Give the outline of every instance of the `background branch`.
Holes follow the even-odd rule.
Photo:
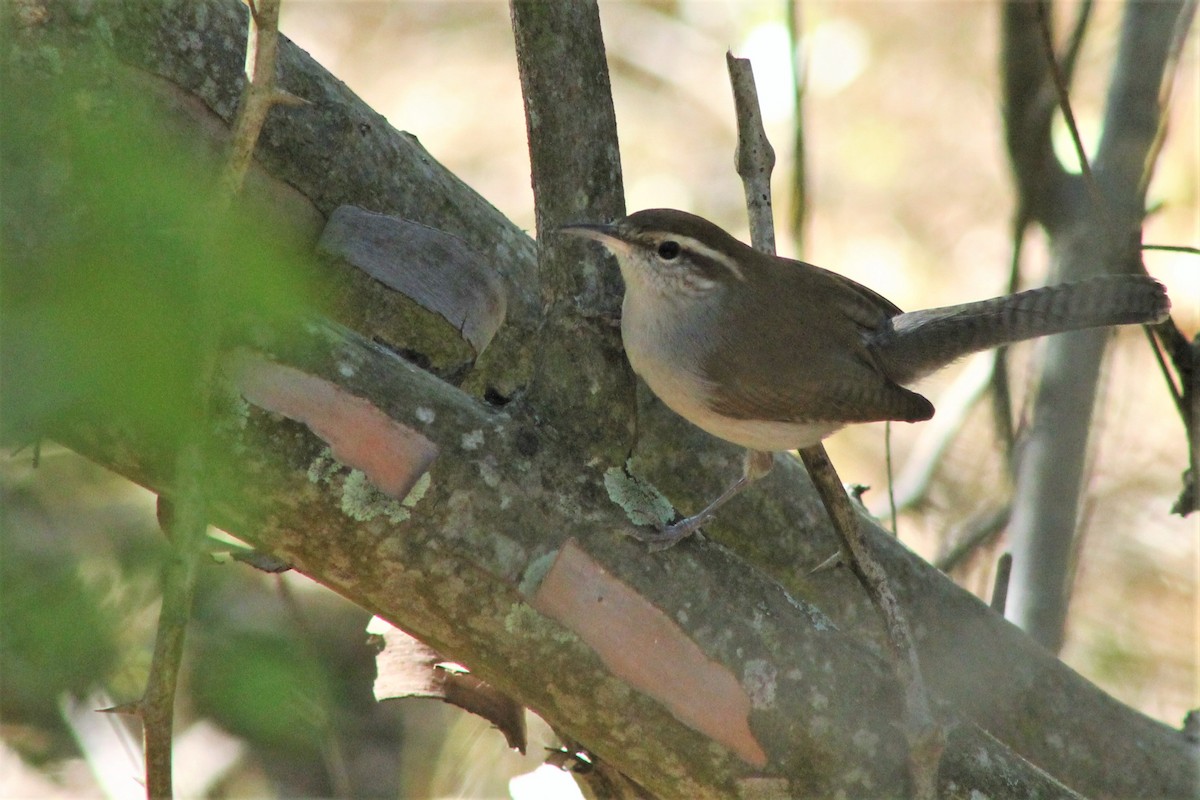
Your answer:
[[[1101,273],[1141,269],[1137,246],[1145,199],[1138,189],[1158,124],[1157,97],[1180,3],[1130,4],[1126,8],[1118,55],[1106,105],[1104,133],[1095,156],[1087,201],[1081,194],[1083,178],[1065,176],[1060,167],[1048,164],[1053,158],[1048,126],[1041,115],[1034,115],[1035,125],[1021,115],[1032,108],[1022,82],[1036,79],[1041,86],[1055,86],[1048,47],[1017,51],[1039,35],[1048,13],[1042,6],[1008,3],[1005,12],[1005,82],[1009,100],[1006,119],[1010,151],[1022,206],[1049,232],[1055,280],[1075,280]],[[1041,643],[1055,652],[1062,644],[1067,602],[1070,552],[1078,521],[1088,437],[1107,331],[1089,331],[1053,337],[1046,342],[1039,384],[1032,405],[1032,424],[1022,444],[1015,479],[1013,511],[1009,527],[1014,562],[1008,606],[1011,617]],[[1038,177],[1039,165],[1055,178],[1049,182]]]

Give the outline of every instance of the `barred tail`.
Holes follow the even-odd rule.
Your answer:
[[[906,383],[938,369],[965,355],[1005,344],[1062,332],[1115,325],[1155,323],[1166,318],[1171,306],[1163,286],[1148,276],[1120,275],[1102,277],[1036,289],[984,301],[905,313],[892,317],[890,329],[880,332],[870,343],[885,372],[897,383]]]

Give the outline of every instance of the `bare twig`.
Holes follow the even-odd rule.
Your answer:
[[[134,710],[142,720],[147,798],[162,800],[173,797],[172,762],[174,704],[179,672],[195,585],[195,574],[207,521],[203,496],[198,489],[201,483],[197,480],[192,486],[198,490],[182,492],[177,503],[159,495],[159,525],[170,540],[172,548],[162,577],[162,597],[153,655],[145,690]],[[182,448],[176,460],[177,473],[187,482],[187,477],[202,474],[202,455],[199,443],[194,439]]]
[[[278,24],[281,0],[253,0],[249,3],[250,13],[246,69],[247,79],[233,125],[229,152],[221,179],[221,198],[226,203],[239,192],[250,164],[260,131],[272,106],[276,104],[296,105],[304,101],[277,88],[275,78],[279,36]]]
[[[1065,85],[1069,86],[1073,80],[1074,74],[1094,5],[1093,0],[1084,0],[1079,7],[1075,24],[1061,60],[1061,65],[1062,74]]]
[[[735,169],[742,179],[749,218],[752,246],[761,251],[774,254],[776,249],[770,183],[771,173],[775,165],[775,154],[763,127],[756,88],[749,59],[736,59],[731,52],[726,52],[726,59],[733,90],[738,128],[738,140],[735,156]]]
[[[1003,617],[1006,606],[1009,581],[1012,567],[1012,555],[1006,552],[1001,555],[997,562],[990,605],[993,611]]]
[[[964,530],[963,534],[946,537],[957,541],[949,551],[935,561],[935,567],[944,572],[950,572],[977,549],[993,539],[1007,524],[1011,514],[1011,504],[1007,503],[1000,507],[975,517],[963,526]]]
[[[915,798],[933,800],[937,797],[937,780],[941,755],[945,747],[945,734],[933,718],[910,626],[887,579],[886,572],[866,541],[859,519],[823,446],[818,444],[799,453],[838,535],[849,566],[881,615],[887,631],[893,667],[904,696],[905,730],[909,751],[909,765]],[[738,147],[735,161],[744,183],[754,246],[761,251],[774,254],[773,222],[770,209],[770,178],[774,157],[763,131],[751,65],[748,59],[738,59],[727,53],[727,61],[737,109]]]
[[[1145,250],[1175,252],[1193,255],[1200,255],[1200,248],[1187,246],[1175,245],[1142,244],[1141,249]]]
[[[209,514],[206,489],[207,455],[212,398],[222,329],[220,308],[216,306],[222,265],[204,265],[200,273],[210,278],[198,288],[198,312],[194,321],[197,330],[199,361],[195,377],[198,412],[184,436],[175,461],[176,490],[170,497],[160,496],[159,509],[160,525],[170,538],[172,549],[163,574],[162,600],[154,651],[145,691],[136,708],[143,724],[147,796],[153,800],[173,798],[172,762],[174,702],[195,587],[197,566],[204,551]],[[234,128],[230,151],[217,187],[215,219],[223,217],[241,187],[268,108],[280,99],[274,95],[274,67],[278,41],[279,0],[257,0],[251,3],[247,61],[253,63],[252,76],[243,94]]]
[[[904,728],[909,750],[909,764],[915,799],[932,800],[937,797],[937,779],[941,756],[945,746],[945,733],[934,719],[920,668],[915,642],[906,616],[900,607],[881,563],[875,558],[863,533],[859,519],[842,488],[842,484],[823,446],[819,444],[800,451],[800,456],[829,515],[846,554],[848,565],[881,615],[885,624],[893,668],[904,695]]]
[[[1048,15],[1048,6],[1043,3],[1036,3],[1037,19],[1049,71],[1058,99],[1059,109],[1063,116],[1072,140],[1085,184],[1099,214],[1105,217],[1109,216],[1105,199],[1092,173],[1090,162],[1082,142],[1070,102],[1066,76],[1056,57]]]

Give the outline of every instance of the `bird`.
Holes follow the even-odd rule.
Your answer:
[[[623,346],[633,370],[668,408],[713,436],[748,449],[743,476],[703,510],[654,534],[638,536],[656,547],[668,547],[698,530],[722,504],[769,471],[774,452],[811,447],[847,425],[885,420],[916,422],[932,418],[935,406],[908,385],[970,353],[1041,336],[1096,327],[1159,322],[1169,314],[1170,303],[1164,286],[1145,274],[1110,275],[1044,287],[971,303],[905,312],[878,293],[842,275],[805,262],[759,252],[704,218],[680,210],[656,208],[636,212],[607,224],[577,223],[558,228],[562,234],[598,241],[616,258],[624,285],[621,324]]]

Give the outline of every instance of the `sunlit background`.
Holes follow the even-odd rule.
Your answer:
[[[697,212],[746,238],[741,185],[732,167],[735,132],[724,51],[752,58],[770,136],[776,149],[775,204],[781,251],[861,280],[908,310],[1001,294],[1008,280],[1013,199],[1000,119],[998,5],[982,2],[816,2],[802,4],[803,118],[807,152],[808,218],[801,243],[794,233],[796,99],[785,2],[604,2],[601,7],[619,129],[628,210],[665,205]],[[213,796],[571,797],[570,778],[554,769],[535,771],[552,739],[535,723],[526,759],[510,753],[488,724],[429,699],[375,704],[369,693],[373,666],[364,631],[369,616],[299,576],[268,577],[231,562],[204,570],[182,715],[197,751],[193,790]],[[101,751],[81,733],[96,706],[135,698],[144,680],[157,610],[157,559],[162,551],[151,497],[62,449],[46,446],[35,470],[28,450],[4,459],[2,481],[6,551],[21,550],[24,574],[55,574],[70,591],[43,598],[11,572],[3,574],[5,648],[18,626],[48,629],[36,643],[59,672],[26,677],[25,702],[7,705],[0,765],[0,796],[136,798],[136,739],[122,752]],[[1140,330],[1125,330],[1109,353],[1094,433],[1064,660],[1111,694],[1173,727],[1200,701],[1197,691],[1197,523],[1169,515],[1187,459],[1183,430]],[[282,31],[519,225],[533,233],[533,208],[523,114],[507,5],[500,2],[288,2]],[[936,470],[919,503],[899,516],[900,537],[928,558],[936,558],[966,523],[993,510],[1008,488],[986,401],[966,410],[964,432],[932,460]],[[1200,245],[1200,53],[1194,33],[1177,78],[1170,133],[1150,189],[1147,243]],[[1119,3],[1098,3],[1071,97],[1087,146],[1096,141],[1120,13]],[[828,445],[844,480],[871,485],[867,504],[885,509],[884,427],[870,424],[839,434]],[[1148,269],[1169,287],[1177,323],[1190,338],[1200,327],[1200,258],[1147,252]],[[970,360],[920,387],[946,415],[980,373]],[[936,427],[896,425],[891,447],[898,479],[928,449]],[[985,598],[1003,537],[971,556],[953,577]],[[1045,280],[1046,260],[1036,234],[1027,248],[1027,284]],[[1012,367],[1020,404],[1029,350],[1018,347]],[[267,697],[244,676],[276,669]],[[1073,7],[1062,3],[1059,30],[1067,30]],[[73,716],[66,695],[87,699]],[[37,768],[21,767],[18,751]]]

